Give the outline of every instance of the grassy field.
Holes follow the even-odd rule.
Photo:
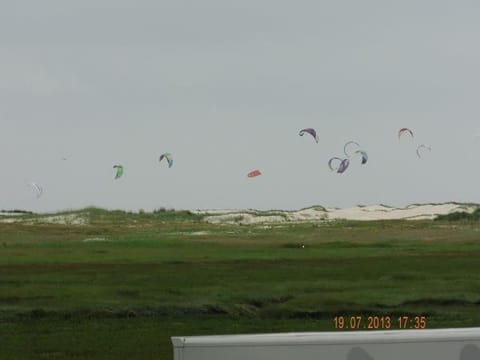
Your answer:
[[[334,316],[389,315],[393,317],[423,315],[427,317],[427,328],[480,326],[480,222],[476,219],[449,218],[439,221],[334,222],[321,224],[297,224],[270,226],[239,226],[213,225],[203,222],[201,216],[185,212],[164,211],[136,214],[91,208],[61,215],[84,217],[85,224],[47,224],[34,214],[21,215],[25,223],[0,223],[0,359],[116,359],[121,358],[172,359],[171,336],[186,335],[302,331],[334,331]]]

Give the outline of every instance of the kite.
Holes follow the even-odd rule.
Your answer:
[[[116,169],[116,174],[114,179],[118,179],[119,178],[123,175],[124,169],[122,165],[114,165],[113,168]]]
[[[399,140],[400,138],[403,134],[407,134],[408,133],[412,137],[414,136],[412,131],[410,129],[406,128],[403,128],[398,131],[398,136]]]
[[[361,164],[366,164],[368,160],[368,156],[366,152],[362,150],[356,150],[355,153],[360,154],[361,154],[362,158]]]
[[[421,155],[422,149],[426,150],[431,151],[431,147],[427,146],[423,144],[422,144],[417,147],[416,151],[418,158],[421,158]]]
[[[334,157],[329,160],[328,165],[331,171],[335,171],[338,173],[343,173],[348,167],[350,162],[348,158],[344,159],[342,159],[338,157]],[[340,162],[338,166],[339,167],[334,167],[332,163],[336,160]]]
[[[256,169],[252,171],[247,174],[247,177],[251,178],[254,177],[261,175],[261,174],[260,170]]]
[[[334,157],[329,160],[328,165],[331,171],[337,171],[338,167],[333,167],[333,163],[336,159],[337,160],[341,163],[344,160],[338,157]]]
[[[345,158],[340,164],[337,170],[337,173],[343,173],[348,167],[350,162],[348,158]]]
[[[27,185],[30,186],[34,192],[36,196],[37,199],[41,197],[43,193],[43,188],[38,184],[34,182],[31,182],[31,183]]]
[[[359,147],[360,149],[360,145],[357,142],[353,141],[348,141],[344,146],[344,152],[347,157],[350,158],[350,154],[347,151],[347,150],[350,144],[351,145],[356,145],[358,149]]]
[[[168,167],[171,168],[173,164],[173,159],[172,154],[167,152],[167,153],[162,154],[159,158],[159,162],[160,162],[165,158],[168,163]]]
[[[302,136],[305,134],[303,133],[309,133],[315,140],[318,143],[319,140],[316,131],[312,128],[307,128],[300,130],[299,135]]]

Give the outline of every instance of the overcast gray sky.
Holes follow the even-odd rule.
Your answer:
[[[478,154],[480,150],[480,79],[480,3],[476,1],[371,1],[187,0],[125,1],[118,0],[40,1],[4,0],[0,4],[0,156],[1,167],[0,208],[50,211],[91,205],[112,208],[152,210],[163,206],[180,209],[223,208],[295,209],[315,205],[345,207],[361,204],[385,204],[400,206],[418,202],[480,201]],[[345,141],[357,140],[369,154],[369,162],[362,166],[355,160],[343,175],[330,172],[327,165],[329,157],[342,155]],[[158,160],[160,153],[173,152],[175,164],[170,170]],[[297,133],[304,127],[316,127],[320,142]],[[44,193],[38,200],[26,184],[33,181],[43,185]],[[397,131],[404,126],[413,129],[415,138],[398,140]],[[423,142],[433,148],[419,161],[415,148]],[[124,178],[114,180],[113,165],[119,163],[125,166]],[[264,174],[251,180],[246,173],[258,167]]]

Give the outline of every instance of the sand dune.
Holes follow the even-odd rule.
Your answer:
[[[333,208],[324,208],[320,206],[313,207],[296,211],[288,211],[276,210],[266,211],[234,209],[230,210],[197,210],[196,213],[207,215],[205,221],[212,223],[240,224],[277,223],[300,222],[321,222],[333,220],[388,220],[403,219],[410,220],[433,219],[439,215],[444,215],[456,212],[472,212],[480,206],[472,204],[446,203],[441,204],[418,204],[412,205],[402,208],[398,208],[381,205],[357,206],[350,208],[341,209]]]
[[[444,215],[456,212],[466,212],[470,213],[479,208],[480,204],[464,204],[451,202],[438,204],[416,204],[401,208],[397,208],[384,205],[357,206],[343,209],[335,208],[325,208],[320,205],[294,211],[280,210],[271,210],[265,211],[250,209],[233,209],[195,210],[191,212],[205,215],[204,221],[214,224],[273,224],[307,222],[325,222],[339,220],[358,220],[362,221],[375,220],[394,220],[399,219],[412,220],[433,219],[439,215]],[[80,225],[88,224],[88,218],[87,214],[80,212],[65,214],[24,214],[3,212],[0,218],[0,223],[9,223],[38,224],[42,223],[55,224]]]

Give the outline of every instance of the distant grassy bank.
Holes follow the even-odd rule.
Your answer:
[[[0,358],[149,358],[172,359],[170,336],[181,335],[289,331],[333,331],[333,317],[337,315],[426,315],[427,327],[480,326],[480,224],[476,217],[446,218],[435,221],[380,221],[360,222],[344,221],[264,226],[211,225],[202,221],[202,216],[185,211],[160,211],[153,213],[132,213],[89,208],[50,216],[82,216],[89,220],[81,225],[41,222],[35,214],[20,215],[31,219],[26,223],[0,223]]]

